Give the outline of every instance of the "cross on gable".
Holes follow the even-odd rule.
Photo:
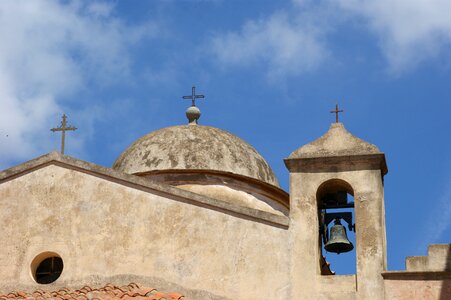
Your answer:
[[[192,89],[192,94],[188,96],[183,96],[182,98],[184,99],[188,99],[192,100],[192,106],[195,106],[195,100],[197,99],[201,99],[206,97],[203,95],[196,95],[195,88],[195,86],[193,86]]]
[[[343,110],[339,110],[338,104],[336,104],[335,110],[330,111],[330,113],[335,113],[336,115],[336,123],[340,122],[339,121],[339,117],[338,115],[340,112],[344,112]]]
[[[49,129],[53,132],[61,131],[62,133],[61,151],[61,155],[62,153],[64,156],[65,138],[65,132],[68,131],[73,131],[77,130],[77,128],[72,126],[67,127],[67,116],[64,114],[63,113],[61,124],[61,126],[54,128]]]

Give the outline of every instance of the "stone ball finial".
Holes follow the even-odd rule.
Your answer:
[[[190,106],[186,111],[186,115],[189,121],[189,125],[196,125],[198,122],[199,117],[200,119],[201,113],[198,107],[194,106]]]

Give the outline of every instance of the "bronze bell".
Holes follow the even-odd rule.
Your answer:
[[[339,218],[336,218],[334,224],[330,230],[330,237],[325,246],[326,251],[330,252],[337,253],[337,254],[351,251],[354,247],[352,243],[348,240],[345,227],[341,223]]]

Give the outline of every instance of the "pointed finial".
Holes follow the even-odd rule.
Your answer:
[[[196,95],[195,86],[193,86],[192,89],[192,94],[188,96],[184,96],[181,98],[186,99],[190,99],[192,102],[192,106],[187,109],[186,114],[187,117],[189,121],[189,125],[196,125],[198,122],[199,117],[200,119],[201,114],[200,109],[196,107],[195,102],[196,99],[202,99],[206,97],[203,95]]]

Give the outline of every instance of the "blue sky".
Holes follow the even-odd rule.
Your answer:
[[[338,103],[346,111],[340,116],[347,129],[357,136],[377,145],[386,154],[389,172],[385,179],[385,194],[389,269],[404,269],[404,257],[411,255],[426,255],[427,244],[451,242],[451,20],[451,0],[330,0],[256,1],[187,0],[173,1],[0,1],[0,168],[6,168],[59,148],[60,136],[49,132],[50,127],[58,126],[62,112],[68,113],[70,123],[80,129],[68,134],[66,154],[109,167],[117,156],[132,142],[144,134],[159,128],[186,123],[184,112],[190,103],[180,97],[190,93],[193,83],[207,98],[198,102],[202,115],[199,123],[225,129],[246,140],[269,161],[284,189],[288,190],[288,174],[283,161],[291,152],[325,133],[335,117],[328,112]]]

